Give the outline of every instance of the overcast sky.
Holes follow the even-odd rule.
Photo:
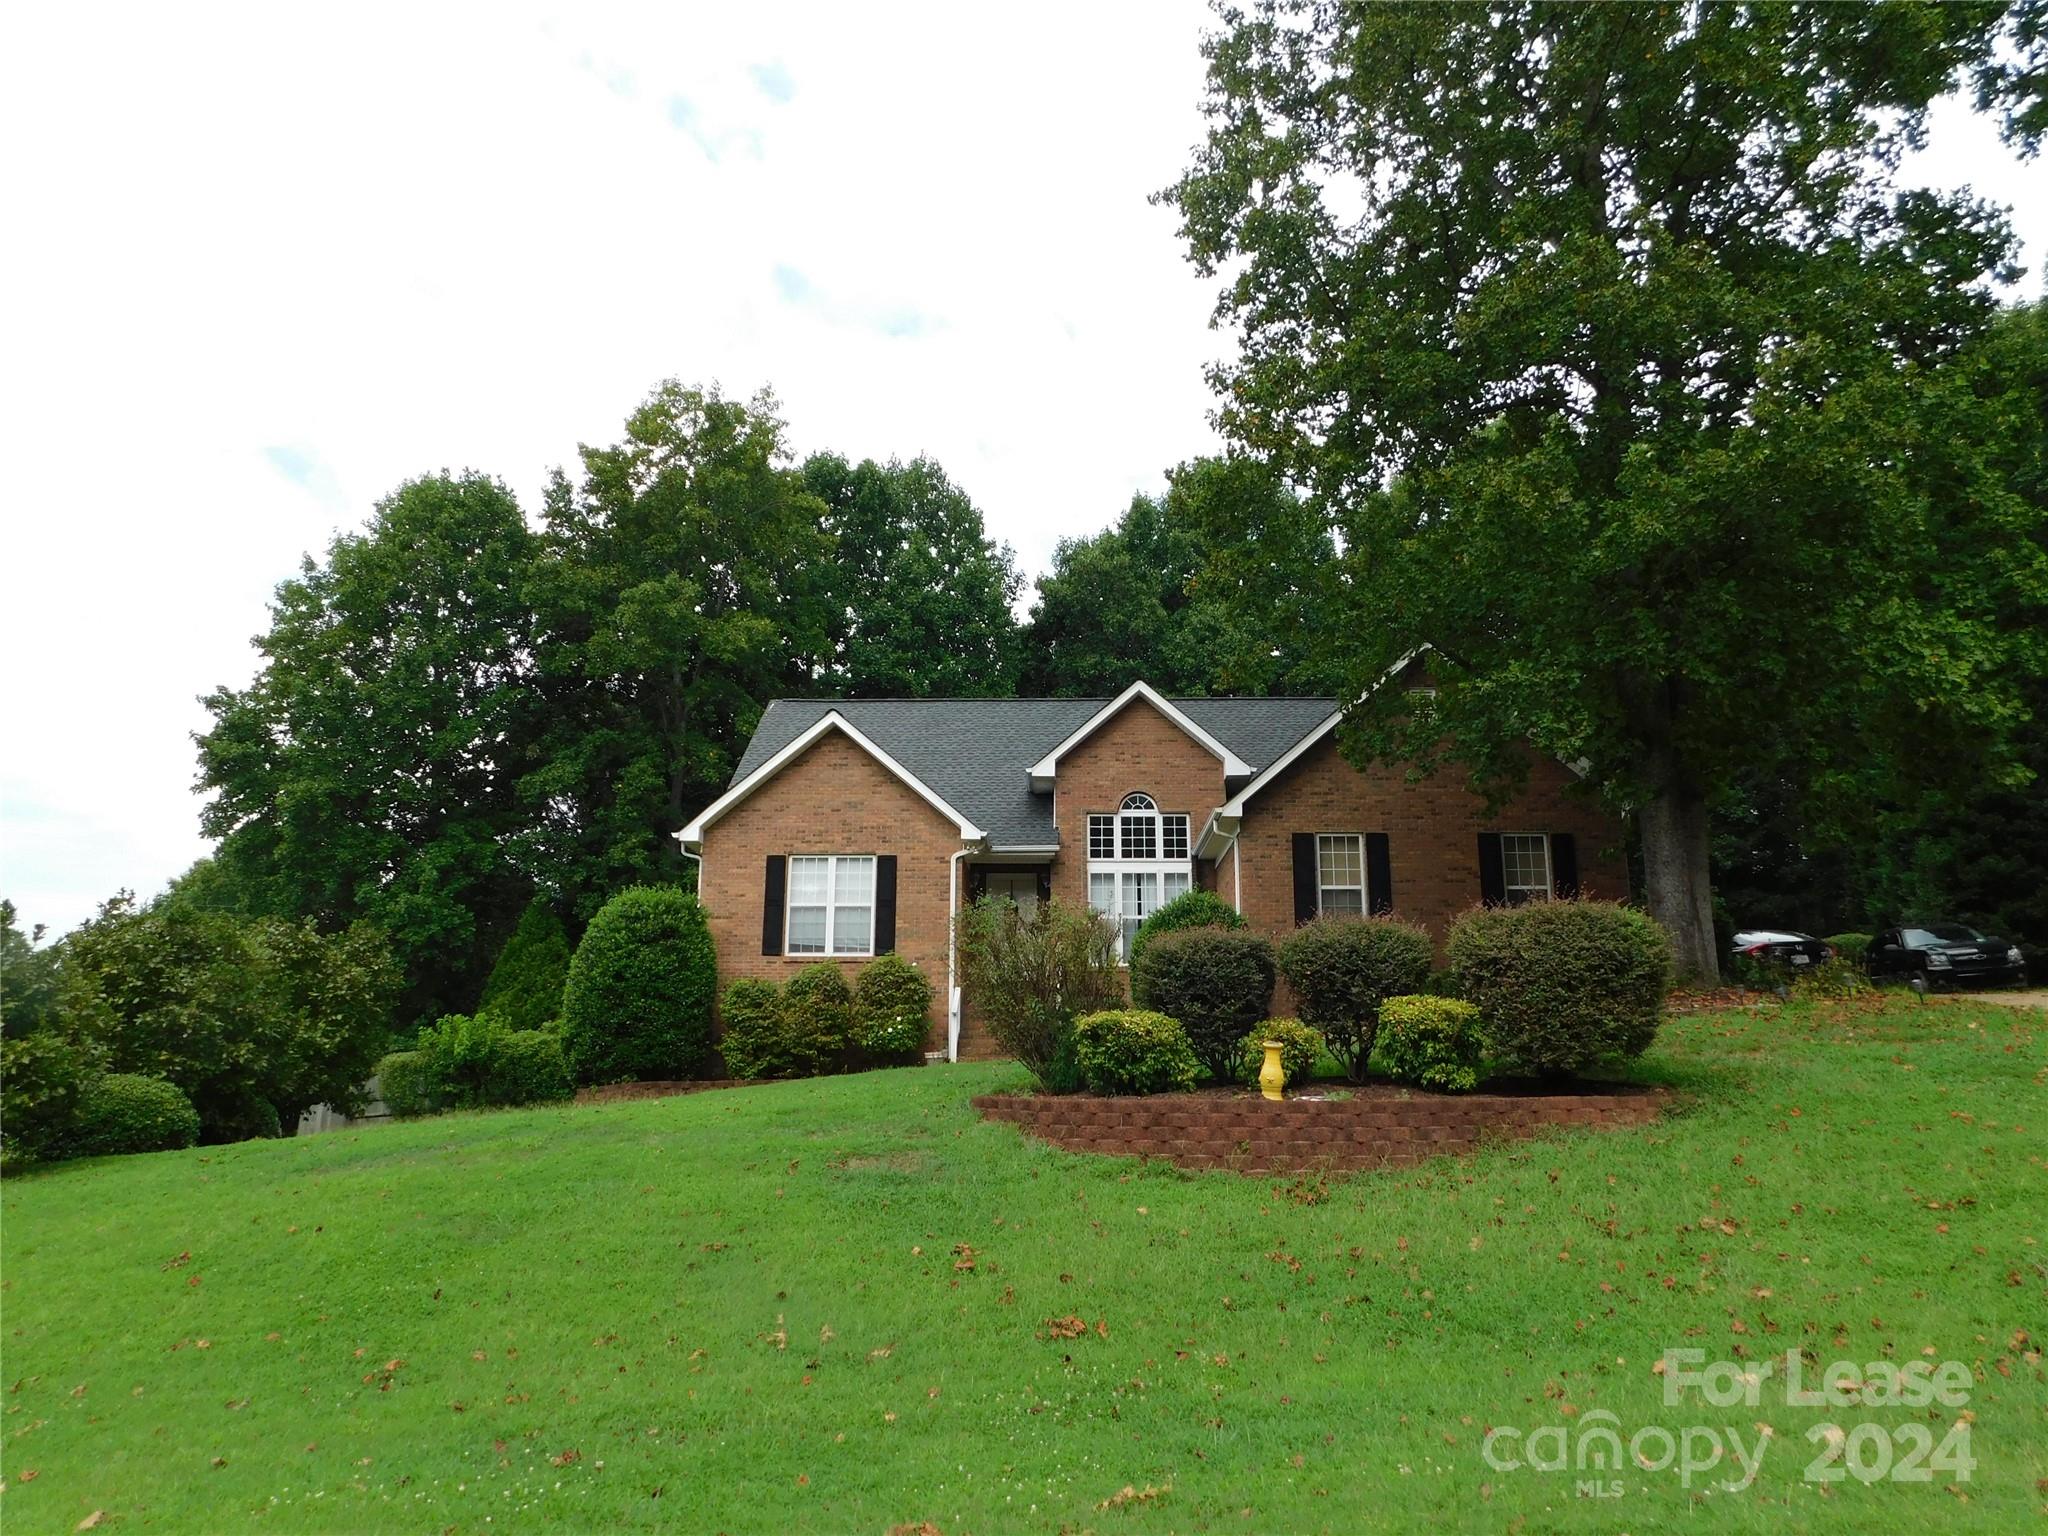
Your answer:
[[[1207,328],[1210,298],[1148,194],[1173,179],[1199,135],[1201,4],[1096,2],[995,10],[967,5],[323,6],[12,6],[0,31],[0,305],[0,485],[6,523],[0,610],[7,734],[0,746],[0,887],[29,921],[68,929],[119,886],[149,894],[200,855],[190,733],[206,722],[195,696],[249,678],[273,585],[407,476],[470,466],[504,478],[532,510],[544,471],[613,436],[660,377],[779,392],[797,452],[937,457],[1035,576],[1058,537],[1096,530],[1173,464],[1213,446],[1201,369],[1222,344]],[[2031,264],[2048,248],[2041,166],[2021,166],[1961,109],[1942,112],[1916,180],[1964,182],[2018,210]]]

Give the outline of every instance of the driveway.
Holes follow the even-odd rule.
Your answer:
[[[2048,1009],[2048,989],[2036,989],[1980,994],[1987,1000],[2018,1006]]]

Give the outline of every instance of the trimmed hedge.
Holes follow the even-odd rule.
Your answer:
[[[878,956],[861,970],[854,986],[854,1027],[856,1052],[865,1063],[888,1064],[922,1061],[934,990],[919,968],[897,954]]]
[[[380,1062],[377,1073],[380,1097],[395,1116],[408,1118],[437,1113],[444,1107],[439,1095],[435,1075],[430,1068],[426,1053],[415,1049],[387,1054]]]
[[[1181,1023],[1193,1051],[1211,1076],[1228,1081],[1235,1073],[1244,1032],[1268,1015],[1277,977],[1273,946],[1263,935],[1221,927],[1195,927],[1162,932],[1131,962],[1132,997],[1138,1007],[1163,1013]]]
[[[1180,1024],[1163,1014],[1142,1010],[1111,1010],[1086,1015],[1073,1022],[1075,1057],[1088,1089],[1099,1094],[1130,1095],[1192,1090],[1201,1075],[1201,1067]]]
[[[742,977],[729,984],[721,1000],[722,1033],[718,1043],[728,1076],[746,1079],[763,1079],[801,1075],[804,1070],[784,1018],[780,989],[771,981]]]
[[[1282,1045],[1281,1060],[1287,1086],[1292,1087],[1311,1079],[1324,1046],[1324,1039],[1318,1031],[1296,1019],[1270,1019],[1254,1027],[1240,1042],[1237,1075],[1240,1081],[1257,1086],[1264,1059],[1263,1043],[1268,1040],[1278,1040]]]
[[[1428,983],[1433,950],[1429,935],[1421,926],[1389,916],[1319,918],[1301,926],[1280,946],[1278,962],[1295,995],[1302,1020],[1321,1032],[1330,1051],[1353,1081],[1362,1079],[1373,1050],[1380,1006],[1387,997],[1416,993]]]
[[[1825,942],[1835,951],[1836,957],[1847,960],[1859,966],[1863,963],[1868,948],[1873,941],[1873,934],[1850,932],[1827,936]]]
[[[564,1046],[576,1080],[587,1083],[688,1078],[702,1072],[712,1045],[717,962],[705,915],[696,898],[676,888],[644,886],[628,889],[608,901],[592,920],[571,962],[562,1005]]]
[[[83,1157],[129,1154],[191,1147],[198,1142],[201,1121],[189,1098],[179,1088],[163,1079],[119,1072],[98,1078],[80,1097],[78,1119],[66,1143],[69,1155]]]
[[[547,1030],[508,1030],[491,1014],[452,1015],[421,1031],[417,1050],[388,1054],[379,1065],[379,1090],[394,1116],[411,1117],[453,1109],[509,1106],[567,1100],[574,1096],[574,1083],[559,1035]]]
[[[783,986],[782,1014],[791,1035],[792,1049],[802,1064],[800,1076],[844,1070],[852,1054],[854,1027],[854,998],[840,966],[826,960],[803,967]]]
[[[1477,1086],[1485,1046],[1478,1007],[1466,1001],[1431,995],[1405,995],[1387,999],[1380,1009],[1378,1043],[1380,1065],[1394,1080],[1444,1092],[1468,1092]]]
[[[1165,933],[1195,928],[1218,927],[1236,930],[1246,927],[1246,919],[1219,895],[1196,886],[1164,903],[1144,918],[1132,936],[1129,961],[1134,973],[1140,958],[1152,939]]]
[[[507,1106],[566,1101],[574,1097],[575,1087],[559,1035],[544,1029],[506,1031],[499,1039],[496,1053],[488,1068],[484,1092],[485,1103]]]
[[[1467,912],[1454,921],[1447,943],[1448,958],[1464,997],[1478,1006],[1489,1047],[1501,1066],[1546,1077],[1571,1074],[1605,1058],[1639,1056],[1655,1036],[1673,969],[1671,946],[1663,929],[1644,912],[1612,903],[1593,901],[1551,901],[1506,908],[1479,908]]]

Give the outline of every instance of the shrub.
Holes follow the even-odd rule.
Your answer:
[[[688,1077],[701,1072],[713,1043],[712,1008],[716,985],[715,953],[703,909],[694,897],[674,887],[633,887],[612,898],[593,918],[571,962],[562,1005],[565,1049],[577,1081],[587,1083]]]
[[[84,1157],[127,1154],[190,1147],[198,1141],[201,1120],[188,1097],[178,1087],[164,1079],[116,1072],[97,1079],[81,1098],[77,1123],[66,1145],[71,1155]]]
[[[417,1049],[387,1054],[379,1064],[377,1072],[379,1095],[394,1115],[406,1118],[438,1113],[444,1106],[426,1054]]]
[[[1076,1017],[1121,1005],[1124,996],[1115,929],[1089,908],[1048,899],[1027,915],[1006,898],[985,896],[962,913],[957,940],[967,988],[995,1040],[1050,1092],[1072,1091],[1076,1085],[1069,1035]]]
[[[9,1159],[35,1159],[62,1156],[64,1143],[76,1125],[81,1105],[99,1079],[102,1057],[92,1046],[50,1027],[0,1039],[0,1147]]]
[[[1246,919],[1218,894],[1198,888],[1191,888],[1158,907],[1141,922],[1131,940],[1129,961],[1134,973],[1144,950],[1152,938],[1164,933],[1194,928],[1219,927],[1236,930],[1246,927]]]
[[[1469,1092],[1476,1086],[1484,1049],[1478,1008],[1469,1002],[1429,994],[1391,997],[1382,1004],[1379,1019],[1378,1047],[1383,1068],[1397,1081],[1445,1092]]]
[[[1303,925],[1280,945],[1279,966],[1295,995],[1301,1018],[1321,1032],[1329,1049],[1353,1081],[1362,1077],[1372,1053],[1380,1005],[1387,997],[1415,993],[1428,982],[1432,956],[1431,939],[1422,927],[1391,917],[1323,917]]]
[[[855,1047],[862,1060],[875,1063],[897,1063],[922,1059],[934,990],[921,971],[901,956],[881,955],[861,970],[854,988]]]
[[[1244,1032],[1269,1014],[1276,976],[1272,943],[1259,934],[1219,927],[1173,929],[1158,935],[1132,963],[1131,981],[1133,1000],[1139,1007],[1164,1013],[1181,1024],[1196,1055],[1211,1075],[1228,1081],[1235,1073]]]
[[[853,1045],[854,1021],[854,996],[839,965],[820,961],[800,969],[783,988],[782,1010],[791,1034],[793,1048],[806,1075],[841,1070],[849,1060]]]
[[[506,1030],[497,1040],[494,1055],[488,1066],[483,1098],[486,1104],[507,1106],[572,1100],[575,1087],[559,1035],[546,1030]]]
[[[781,991],[774,983],[762,979],[740,978],[729,984],[721,1001],[722,1032],[718,1044],[728,1075],[739,1078],[758,1079],[799,1075],[804,1068],[798,1062],[783,1015]]]
[[[1124,1009],[1096,1012],[1076,1019],[1073,1028],[1075,1054],[1086,1086],[1095,1093],[1126,1095],[1192,1090],[1202,1069],[1179,1022],[1157,1012]]]
[[[488,1103],[487,1088],[503,1037],[508,1033],[496,1018],[488,1014],[448,1015],[419,1033],[418,1052],[424,1059],[424,1071],[439,1108],[470,1108]]]
[[[483,990],[477,1011],[491,1013],[514,1032],[541,1028],[559,1017],[571,954],[561,920],[549,904],[537,899],[526,908],[517,926],[501,950]]]
[[[1871,934],[1849,932],[1829,936],[1824,940],[1835,952],[1836,956],[1858,966],[1862,965],[1868,948],[1874,938]]]
[[[1311,1027],[1295,1019],[1269,1019],[1257,1025],[1240,1040],[1235,1074],[1240,1081],[1256,1085],[1264,1062],[1264,1041],[1275,1040],[1282,1044],[1281,1061],[1288,1087],[1311,1080],[1324,1046],[1323,1036]]]
[[[1852,997],[1871,989],[1871,983],[1860,964],[1844,955],[1839,954],[1820,965],[1800,969],[1793,978],[1792,996],[1805,999],[1840,999]]]
[[[1549,1076],[1573,1073],[1603,1058],[1638,1056],[1654,1038],[1672,971],[1671,944],[1661,927],[1639,910],[1598,901],[1553,901],[1508,908],[1480,908],[1461,915],[1452,926],[1446,951],[1465,998],[1478,1006],[1489,1047],[1502,1064],[1516,1070]]]

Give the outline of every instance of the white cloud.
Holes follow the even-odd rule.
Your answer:
[[[1222,345],[1205,327],[1212,294],[1183,262],[1170,211],[1147,204],[1200,136],[1199,3],[1059,4],[1000,14],[957,5],[686,7],[15,7],[0,65],[6,326],[4,631],[11,738],[0,764],[0,885],[32,919],[68,926],[117,885],[152,890],[199,854],[189,733],[206,723],[196,695],[249,677],[271,587],[405,477],[446,467],[498,473],[532,506],[545,469],[612,435],[659,377],[779,391],[798,451],[937,456],[1035,571],[1059,536],[1094,530],[1174,463],[1212,447],[1201,367]],[[2016,203],[2029,183],[1965,113],[1942,120],[1928,162]]]

